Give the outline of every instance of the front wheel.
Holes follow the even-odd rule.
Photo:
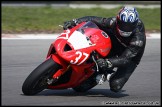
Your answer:
[[[52,78],[53,74],[59,70],[61,66],[55,62],[54,62],[52,58],[51,58],[47,60],[41,64],[35,69],[34,69],[26,79],[23,84],[22,88],[22,92],[26,95],[34,95],[38,93],[47,88],[47,79]]]

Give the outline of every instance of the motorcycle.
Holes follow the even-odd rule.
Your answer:
[[[103,80],[104,74],[100,75],[101,77],[102,78],[98,79],[99,72],[99,68],[96,62],[97,59],[106,57],[110,52],[112,46],[111,45],[111,40],[109,36],[94,23],[90,21],[86,22],[83,22],[79,24],[71,29],[63,30],[65,31],[59,35],[56,39],[51,45],[47,54],[45,61],[38,66],[38,67],[34,69],[26,79],[23,84],[22,88],[22,92],[26,95],[33,95],[37,94],[45,89],[65,89],[72,88],[74,91],[79,92],[85,92],[94,87],[101,82],[104,82],[99,80]]]

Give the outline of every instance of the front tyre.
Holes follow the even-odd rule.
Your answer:
[[[22,92],[26,95],[34,95],[38,93],[47,88],[47,79],[52,78],[53,74],[59,70],[61,66],[55,62],[54,62],[52,58],[51,58],[47,60],[41,64],[35,69],[34,69],[26,79],[23,84],[22,88]]]

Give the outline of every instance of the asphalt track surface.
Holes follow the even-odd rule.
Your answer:
[[[98,85],[92,89],[84,93],[77,93],[71,89],[63,90],[45,90],[38,94],[34,96],[25,96],[21,90],[23,82],[32,70],[36,68],[39,64],[43,62],[45,58],[50,45],[53,40],[2,40],[1,47],[2,52],[1,59],[2,57],[1,79],[1,105],[4,106],[43,106],[70,105],[96,105],[98,106],[117,105],[161,105],[161,59],[160,61],[161,55],[160,51],[161,49],[161,44],[160,39],[147,39],[147,42],[144,55],[143,56],[141,62],[123,88],[120,93],[115,93],[109,90],[109,85],[107,81],[102,85]]]

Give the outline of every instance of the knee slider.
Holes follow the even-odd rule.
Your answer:
[[[116,92],[120,91],[121,88],[119,80],[113,80],[115,81],[110,81],[110,90],[114,92]]]
[[[117,79],[117,80],[110,81],[110,90],[114,92],[119,92],[121,90],[124,85],[126,81],[124,80]]]

